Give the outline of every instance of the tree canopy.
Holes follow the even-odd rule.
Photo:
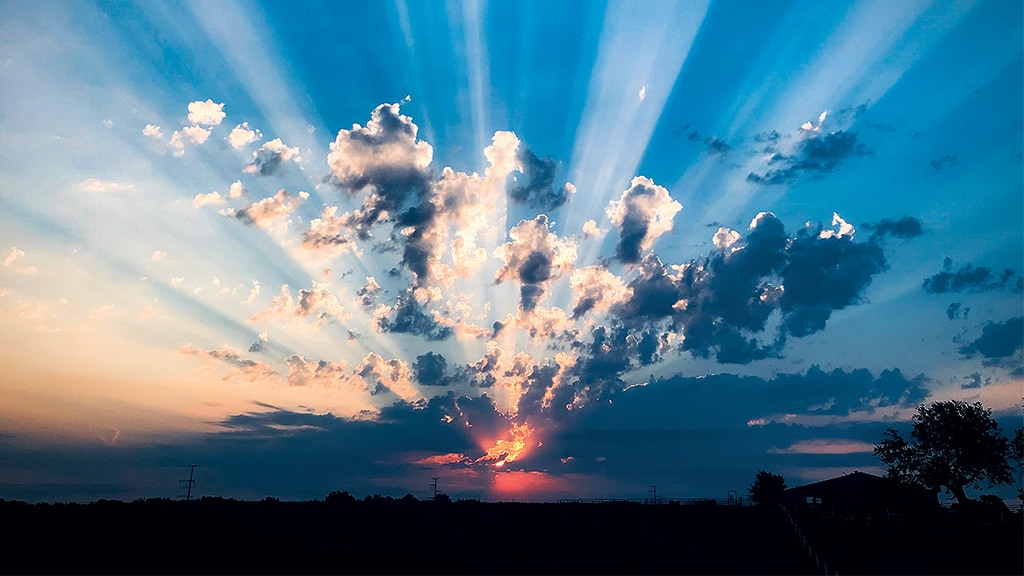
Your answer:
[[[787,487],[783,476],[762,470],[756,473],[754,482],[749,489],[751,499],[755,504],[764,505],[777,503],[782,493]]]
[[[966,487],[979,488],[984,481],[990,487],[1013,483],[1010,462],[1010,444],[991,415],[991,411],[978,402],[972,403],[952,400],[935,402],[928,406],[920,406],[912,420],[912,431],[910,441],[892,427],[886,430],[882,441],[875,447],[874,452],[888,468],[888,476],[906,483],[918,484],[934,491],[945,489],[961,503],[970,501],[965,492]]]

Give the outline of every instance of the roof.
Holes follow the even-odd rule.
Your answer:
[[[846,507],[865,508],[902,508],[938,505],[935,495],[922,487],[904,484],[892,479],[856,471],[849,474],[826,480],[788,489],[783,492],[782,502],[791,505],[805,504],[808,497],[820,498],[822,504],[829,504]]]

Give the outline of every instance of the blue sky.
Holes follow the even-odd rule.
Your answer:
[[[870,449],[887,426],[906,427],[918,404],[952,398],[981,401],[1010,429],[1020,424],[1024,351],[1021,307],[1024,230],[1021,6],[1013,2],[860,2],[844,6],[811,2],[378,2],[84,2],[3,2],[0,35],[0,355],[0,452],[7,463],[0,496],[34,501],[176,496],[178,476],[197,463],[198,492],[235,497],[319,498],[332,489],[427,496],[432,478],[455,497],[537,499],[644,496],[715,497],[748,487],[758,469],[774,470],[793,486],[855,470],[884,473]]]

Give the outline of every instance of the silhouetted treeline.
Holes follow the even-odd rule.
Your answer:
[[[0,500],[0,515],[8,529],[0,570],[6,573],[143,574],[530,574],[819,574],[823,572],[796,539],[788,518],[779,507],[648,505],[633,503],[573,504],[535,503],[494,503],[471,500],[420,501],[414,497],[394,498],[376,495],[358,499],[345,492],[334,492],[323,500],[305,502],[245,501],[208,497],[190,501],[150,499],[131,502],[99,501],[89,504],[30,504]],[[939,522],[927,527],[914,523],[891,523],[884,531],[875,526],[815,526],[838,549],[815,544],[836,556],[862,554],[863,564],[848,563],[844,573],[1020,573],[1020,516],[1015,523],[1001,524],[963,542],[974,547],[982,536],[1007,550],[977,549],[968,551],[949,546],[962,532],[943,533]],[[964,563],[948,562],[951,554],[963,559],[988,557],[976,570],[964,571]],[[862,547],[876,545],[870,535],[902,543],[865,554]],[[1016,535],[1016,549],[1006,543]]]

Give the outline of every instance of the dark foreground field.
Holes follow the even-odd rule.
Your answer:
[[[717,506],[645,506],[630,503],[566,504],[389,501],[323,502],[249,502],[215,499],[186,502],[154,499],[129,503],[102,501],[87,505],[34,505],[0,501],[0,513],[6,532],[0,564],[4,573],[237,574],[738,574],[821,574],[825,572],[798,540],[789,518],[779,509]],[[888,523],[882,530],[877,526],[826,524],[811,527],[815,548],[834,557],[829,573],[918,574],[1022,574],[1020,516],[1008,522],[967,527],[954,522]]]

